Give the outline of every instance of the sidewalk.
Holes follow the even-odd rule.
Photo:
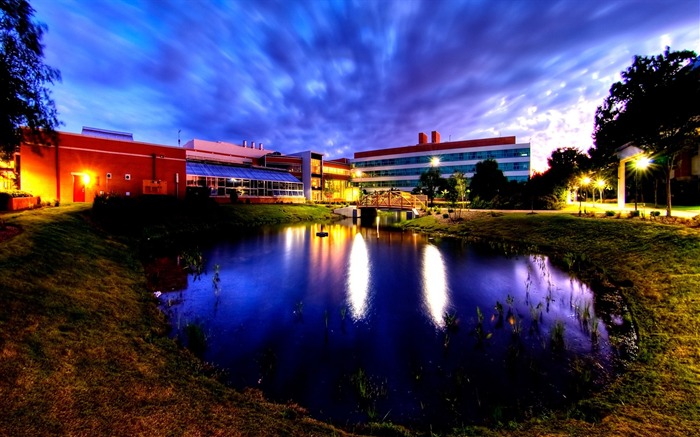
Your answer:
[[[484,212],[515,213],[557,214],[555,213],[578,214],[579,208],[579,204],[570,204],[559,210],[508,210],[486,209],[471,209],[471,211]],[[595,204],[593,207],[590,202],[581,204],[581,210],[589,213],[594,212],[597,214],[603,214],[607,211],[627,213],[634,211],[634,204],[627,204],[624,208],[620,208],[615,204]],[[686,218],[690,219],[696,216],[700,215],[700,206],[694,207],[681,207],[684,209],[676,209],[672,207],[672,217]],[[665,206],[658,208],[649,207],[638,203],[637,209],[647,217],[653,211],[659,211],[660,215],[666,217],[666,210]]]

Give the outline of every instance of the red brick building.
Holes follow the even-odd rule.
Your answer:
[[[78,202],[92,202],[95,196],[102,193],[111,193],[123,196],[132,196],[156,194],[170,195],[183,198],[185,194],[186,149],[133,141],[131,134],[85,128],[82,134],[58,132],[59,146],[22,143],[19,154],[19,188],[41,197],[43,201]]]

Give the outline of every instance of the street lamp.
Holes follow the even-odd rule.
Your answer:
[[[651,159],[645,156],[642,156],[634,161],[635,175],[635,200],[634,204],[635,208],[635,211],[637,211],[638,193],[638,186],[639,172],[644,170],[648,168],[651,162]]]
[[[601,204],[602,206],[602,194],[606,184],[606,181],[602,179],[598,179],[596,182],[596,186],[598,187],[600,196],[599,195]]]
[[[357,181],[358,191],[358,199],[361,200],[362,198],[362,194],[361,181]],[[356,169],[353,173],[355,178],[361,178],[363,173],[358,169]]]
[[[438,157],[435,157],[431,158],[430,164],[432,167],[436,167],[439,166],[440,160]]]
[[[590,182],[591,181],[589,177],[583,177],[580,182],[579,191],[578,189],[579,195],[579,217],[582,213],[582,204],[581,187],[587,187]]]

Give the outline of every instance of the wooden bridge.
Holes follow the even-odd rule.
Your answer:
[[[389,191],[381,192],[377,191],[361,197],[356,204],[358,208],[393,209],[408,210],[426,208],[427,196],[423,195],[414,195],[410,193],[401,191]]]

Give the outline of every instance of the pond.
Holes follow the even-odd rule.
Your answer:
[[[591,289],[539,255],[505,256],[497,251],[451,239],[431,239],[418,234],[361,227],[349,221],[330,225],[308,224],[258,230],[160,260],[150,267],[163,311],[170,317],[174,336],[208,362],[226,370],[227,383],[237,388],[256,387],[277,402],[296,402],[317,418],[340,425],[386,420],[418,428],[443,429],[464,424],[490,424],[539,415],[587,395],[610,374],[613,352],[601,314],[597,314]]]

